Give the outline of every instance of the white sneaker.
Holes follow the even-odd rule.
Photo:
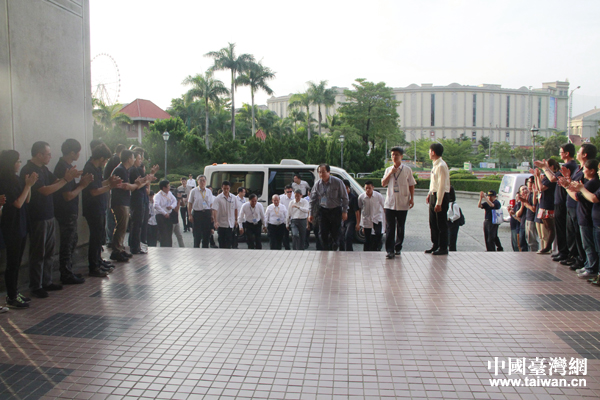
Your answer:
[[[0,314],[3,313],[5,313],[9,311],[9,308],[8,307],[0,306]]]
[[[578,274],[582,273],[586,271],[585,267],[583,267],[574,271]]]
[[[140,249],[146,252],[148,251],[148,246],[146,244],[142,243],[140,243]]]

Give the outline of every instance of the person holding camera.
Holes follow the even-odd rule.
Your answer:
[[[484,238],[486,245],[486,251],[496,251],[496,244],[498,242],[498,224],[494,223],[493,218],[493,210],[501,209],[501,204],[497,199],[496,191],[490,190],[488,193],[480,192],[480,198],[477,206],[485,210],[484,229]]]

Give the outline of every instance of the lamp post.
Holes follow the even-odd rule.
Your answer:
[[[535,127],[535,125],[530,129],[532,136],[532,145],[533,143],[532,152],[532,167],[533,167],[535,159],[535,137],[539,129]]]
[[[169,139],[170,135],[166,130],[162,135],[165,143],[165,169],[164,169],[165,177],[166,179],[167,173],[167,143]]]
[[[568,118],[568,138],[569,144],[571,141],[571,137],[570,139],[571,133],[571,129],[572,109],[572,98],[573,92],[580,88],[582,86],[577,86],[575,89],[571,90],[570,95],[569,93]]]
[[[340,135],[339,140],[341,144],[341,167],[343,170],[343,146],[345,138],[345,136],[344,135]]]

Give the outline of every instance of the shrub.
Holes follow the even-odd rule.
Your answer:
[[[501,181],[479,180],[467,179],[465,180],[453,180],[451,183],[455,190],[459,191],[478,192],[492,190],[498,190],[500,185]],[[417,182],[416,188],[423,189],[428,189],[430,181],[429,179],[422,179]]]
[[[488,180],[497,181],[501,181],[503,177],[503,175],[497,174],[493,174],[491,175],[487,175],[482,178],[482,180],[483,180],[490,181]]]

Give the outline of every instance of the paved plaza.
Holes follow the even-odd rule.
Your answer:
[[[84,285],[68,286],[44,300],[34,299],[30,309],[0,315],[0,399],[235,399],[376,399],[381,398],[524,399],[598,398],[600,394],[600,289],[577,278],[569,269],[536,254],[460,252],[438,258],[418,252],[405,252],[396,260],[385,260],[385,253],[353,253],[151,248],[149,254],[120,265],[108,279],[89,278]],[[565,379],[586,379],[579,387],[492,387],[490,378],[525,378],[521,373],[507,371],[508,358],[526,360],[525,376],[541,372],[528,367],[538,358],[548,379],[550,357],[566,359]],[[581,363],[578,368],[567,368],[572,359]],[[564,378],[555,370],[551,378]]]

